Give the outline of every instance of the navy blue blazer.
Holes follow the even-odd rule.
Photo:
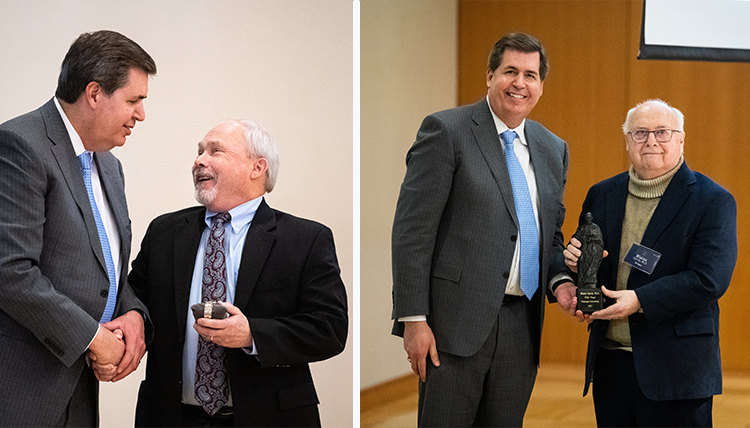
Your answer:
[[[719,298],[727,291],[737,258],[736,201],[730,193],[706,176],[690,170],[684,163],[670,182],[645,231],[641,244],[660,253],[661,257],[651,275],[632,268],[626,288],[635,291],[644,312],[630,315],[629,322],[636,375],[640,387],[646,397],[656,401],[703,398],[722,393],[722,380],[719,341]],[[603,260],[598,281],[609,289],[615,290],[618,265],[624,256],[620,252],[621,231],[624,217],[629,178],[627,171],[594,185],[584,201],[580,220],[589,211],[603,232],[605,250],[610,254]],[[592,380],[596,355],[605,337],[609,321],[596,320],[591,325],[586,364],[585,396]]]

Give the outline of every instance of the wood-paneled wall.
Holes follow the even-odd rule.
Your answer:
[[[750,168],[750,119],[750,64],[673,61],[645,61],[637,59],[643,2],[639,0],[601,0],[579,1],[555,0],[507,1],[461,0],[459,6],[458,105],[474,102],[486,94],[485,73],[488,53],[495,42],[504,34],[514,31],[526,32],[539,38],[547,50],[550,66],[542,97],[529,118],[539,121],[569,143],[571,160],[565,198],[567,214],[563,231],[567,240],[575,230],[581,205],[589,186],[627,169],[629,162],[621,129],[627,111],[639,102],[651,98],[662,98],[685,113],[685,159],[690,167],[709,176],[732,192],[738,203],[739,258],[730,289],[720,301],[722,357],[725,370],[750,372],[750,342],[747,338],[748,324],[746,317],[750,291],[745,284],[750,271],[747,248],[750,237],[750,184],[746,178]],[[571,320],[553,305],[548,305],[542,346],[542,361],[577,362],[583,364],[587,339],[586,327]]]

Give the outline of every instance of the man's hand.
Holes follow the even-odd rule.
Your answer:
[[[573,282],[566,282],[559,285],[556,289],[554,293],[556,299],[559,307],[567,314],[574,317],[575,315],[577,300],[576,292],[577,288]]]
[[[578,259],[581,254],[580,248],[581,244],[576,238],[571,238],[571,239],[563,253],[565,259],[565,263],[572,272],[577,272],[577,265]]]
[[[571,239],[565,250],[563,250],[563,254],[565,259],[565,263],[573,272],[577,272],[577,263],[581,253],[580,246],[581,248],[581,242],[575,238],[571,238]],[[608,253],[605,249],[603,252],[603,257],[607,257]]]
[[[103,381],[111,381],[117,374],[118,366],[122,359],[125,352],[125,344],[122,339],[122,332],[118,330],[115,332],[110,331],[105,328],[99,328],[97,333],[89,348],[88,356],[92,362],[92,367],[98,380]]]
[[[198,334],[207,340],[228,348],[248,348],[252,346],[253,339],[246,316],[235,306],[227,302],[221,302],[222,305],[226,307],[230,317],[223,319],[213,319],[201,318],[196,321],[194,327]]]
[[[111,379],[114,382],[121,380],[137,369],[144,354],[146,349],[145,340],[145,329],[142,315],[138,311],[132,310],[125,314],[101,326],[112,331],[120,330],[125,344],[125,353],[117,369],[117,375]]]
[[[426,360],[428,353],[435,368],[440,366],[435,339],[431,329],[426,321],[414,321],[412,322],[405,322],[404,341],[404,349],[406,350],[411,367],[414,372],[419,375],[422,382],[426,382],[426,374],[427,362]]]
[[[631,290],[611,291],[602,286],[602,291],[606,297],[612,298],[616,299],[616,303],[602,310],[594,312],[591,316],[592,319],[612,320],[625,318],[634,313],[640,310],[641,306],[635,291]]]
[[[576,295],[577,287],[571,282],[565,282],[567,283],[560,284],[555,291],[555,296],[558,301],[558,306],[567,314],[575,318],[579,322],[584,322],[591,323],[592,320],[590,314],[584,314],[581,310],[577,310],[577,293]]]

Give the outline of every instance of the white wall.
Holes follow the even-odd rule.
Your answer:
[[[405,174],[405,155],[414,140],[422,119],[430,113],[456,106],[457,80],[457,0],[361,0],[360,35],[361,55],[360,192],[361,229],[360,234],[360,300],[361,312],[360,387],[365,388],[411,373],[401,339],[391,335],[391,293],[390,234],[399,188]]]
[[[148,222],[159,214],[195,204],[190,171],[200,138],[223,118],[252,119],[264,125],[277,140],[281,153],[281,169],[276,188],[266,199],[272,207],[324,223],[333,230],[351,307],[353,291],[352,144],[352,0],[158,0],[132,0],[125,2],[101,0],[0,0],[0,122],[37,108],[53,96],[60,65],[69,46],[80,33],[102,29],[117,30],[136,41],[155,58],[159,74],[150,81],[145,122],[138,124],[125,146],[112,151],[123,162],[133,233],[133,258],[137,252]],[[323,426],[346,427],[352,424],[352,345],[348,345],[343,354],[327,361],[313,364],[313,373],[320,398]],[[138,371],[119,383],[101,385],[101,426],[106,427],[132,426],[138,386],[144,375],[145,359]]]

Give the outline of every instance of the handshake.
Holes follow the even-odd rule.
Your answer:
[[[91,362],[91,366],[98,380],[106,382],[117,382],[136,370],[146,350],[145,339],[145,329],[142,315],[136,311],[130,311],[125,314],[105,324],[100,325],[99,330],[89,347],[87,355]]]

